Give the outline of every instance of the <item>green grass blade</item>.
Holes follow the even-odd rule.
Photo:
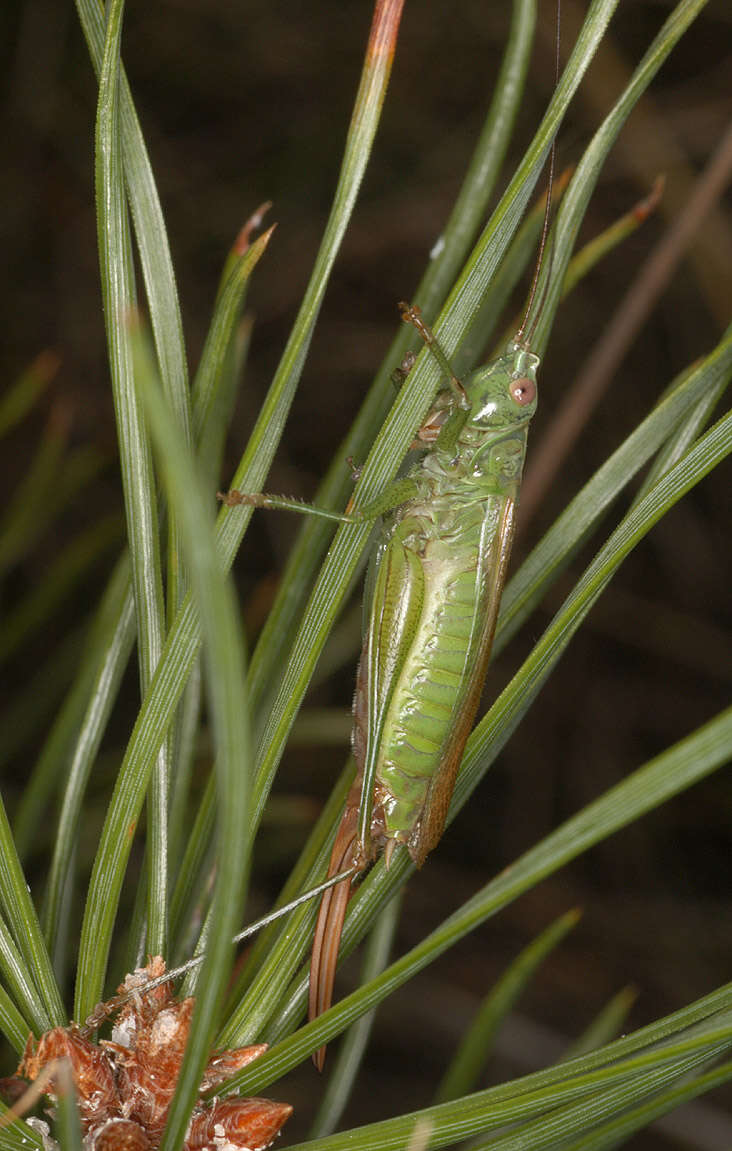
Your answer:
[[[105,681],[103,676],[100,684],[100,661],[104,661],[122,613],[125,599],[129,597],[129,564],[124,556],[116,567],[109,581],[80,659],[77,655],[77,671],[71,687],[42,748],[20,802],[14,823],[14,834],[20,856],[28,847],[51,795],[71,761],[71,775],[79,743],[85,740],[84,716],[90,706],[99,708],[98,694],[104,695]],[[129,631],[128,651],[134,634],[134,620]],[[69,749],[75,744],[76,750],[70,753]]]
[[[187,836],[187,805],[190,795],[190,785],[195,764],[196,746],[201,716],[202,676],[199,662],[194,667],[182,698],[179,711],[178,738],[175,755],[176,768],[171,791],[171,802],[169,820],[169,847],[172,873],[177,879],[171,898],[169,925],[171,947],[175,948],[177,931],[175,901],[175,894],[179,877],[176,873],[182,862],[184,836]],[[189,843],[185,844],[185,852],[188,852]]]
[[[164,219],[152,171],[126,77],[121,69],[119,117],[124,174],[132,212],[141,266],[147,294],[160,374],[168,397],[183,430],[190,427],[187,366],[177,291]],[[105,10],[98,0],[76,0],[77,11],[95,72],[98,77],[101,71],[105,42]]]
[[[206,478],[206,486],[213,491],[220,486],[223,451],[236,393],[250,341],[252,325],[251,319],[239,320],[245,296],[246,283],[271,234],[271,228],[268,234],[243,253],[235,246],[226,262],[212,321],[193,387],[193,425],[198,456]],[[169,840],[170,859],[174,865],[180,861],[184,824],[200,711],[200,674],[196,663],[183,697],[178,715],[175,777],[170,799]],[[178,875],[170,907],[171,938],[175,947],[180,910],[177,881],[193,882],[194,876]],[[186,861],[189,856],[190,842],[186,847]]]
[[[69,1081],[65,1085],[61,1077],[61,1084],[64,1089],[59,1091],[56,1120],[54,1126],[54,1133],[60,1145],[61,1151],[83,1151],[83,1142],[77,1097],[70,1068],[67,1065],[65,1079]]]
[[[44,1145],[40,1135],[21,1120],[17,1119],[7,1127],[0,1129],[0,1151],[28,1151],[29,1147],[40,1151],[44,1151]],[[4,1103],[0,1102],[0,1115],[5,1116],[10,1109]]]
[[[217,395],[222,383],[222,376],[227,367],[227,359],[239,320],[249,278],[266,248],[273,232],[272,227],[241,254],[234,248],[233,259],[227,260],[228,273],[217,297],[213,314],[193,386],[194,404],[194,424],[195,441],[198,446],[211,435],[210,422],[215,416]]]
[[[357,1134],[359,1151],[397,1151],[405,1146],[413,1132],[417,1120],[429,1125],[431,1148],[438,1148],[486,1131],[521,1122],[579,1100],[586,1105],[596,1092],[618,1086],[641,1095],[653,1086],[646,1081],[639,1093],[637,1087],[639,1076],[655,1077],[656,1083],[675,1078],[729,1047],[732,1034],[729,1011],[708,1016],[707,1008],[710,1001],[730,1002],[731,989],[728,985],[717,993],[582,1059],[529,1075],[445,1104],[359,1128]],[[296,1146],[296,1151],[343,1151],[352,1145],[356,1132],[346,1131],[332,1136]],[[527,1139],[522,1147],[534,1147],[534,1143]],[[664,1036],[672,1037],[659,1044],[658,1040]]]
[[[187,929],[190,918],[190,907],[192,899],[204,882],[203,867],[210,855],[214,820],[214,787],[209,786],[205,790],[197,810],[193,826],[188,834],[185,851],[172,896],[170,917],[172,938],[176,940],[176,944],[179,948],[181,935]]]
[[[546,348],[566,271],[587,206],[605,161],[631,111],[685,31],[704,7],[708,0],[680,0],[651,44],[623,92],[586,149],[563,199],[554,230],[554,257],[550,269],[546,264],[538,287],[537,298],[542,299],[545,279],[551,279],[532,340],[532,349],[541,356]]]
[[[331,270],[358,193],[379,120],[390,73],[403,0],[378,0],[359,88],[349,129],[333,205],[306,292],[263,409],[232,482],[232,487],[250,491],[258,489],[264,476],[261,465],[270,461],[275,440],[279,438],[300,375]],[[237,512],[236,517],[223,512],[221,539],[226,551],[236,549],[250,514]]]
[[[33,900],[17,852],[4,805],[0,799],[0,900],[9,926],[28,972],[28,980],[33,982],[39,991],[47,1025],[53,1026],[65,1022],[66,1013],[43,936]]]
[[[306,292],[263,409],[232,482],[232,487],[245,491],[259,490],[265,475],[265,469],[271,460],[275,441],[279,437],[299,379],[330,273],[357,196],[378,123],[389,77],[403,0],[378,0],[361,78],[345,148],[333,205]],[[251,512],[238,509],[234,515],[222,511],[220,540],[226,555],[235,553]]]
[[[75,1017],[85,1018],[102,996],[104,975],[122,881],[155,756],[175,715],[177,704],[200,647],[200,631],[197,611],[189,594],[170,634],[151,685],[143,700],[123,761],[109,806],[92,876],[93,903],[89,904],[89,916],[82,927],[82,945],[78,972]]]
[[[95,449],[81,449],[66,456],[67,442],[66,430],[57,427],[57,421],[52,419],[23,479],[9,503],[0,528],[0,574],[4,574],[21,559],[54,523],[77,492],[90,483],[99,472],[103,461]]]
[[[37,400],[57,374],[60,364],[60,358],[57,353],[51,350],[45,350],[39,354],[10,387],[0,401],[0,439],[15,428],[35,405]]]
[[[29,1026],[25,1019],[4,987],[0,985],[0,1028],[4,1037],[18,1055],[22,1053],[29,1033]]]
[[[56,950],[59,940],[64,909],[64,892],[72,873],[79,832],[83,801],[90,773],[119,691],[120,684],[131,653],[135,631],[135,618],[127,562],[123,561],[118,570],[116,580],[110,584],[107,603],[103,603],[101,611],[110,630],[103,643],[94,651],[93,678],[85,712],[74,747],[64,791],[43,909],[43,924],[48,945],[57,962]]]
[[[442,248],[433,259],[416,293],[417,301],[430,318],[459,271],[476,231],[485,216],[511,137],[525,87],[531,56],[537,12],[535,3],[524,0],[514,0],[510,27],[506,46],[488,112],[462,185],[440,240]]]
[[[576,1103],[554,1110],[548,1115],[519,1126],[513,1133],[484,1142],[476,1141],[475,1151],[522,1151],[528,1146],[534,1151],[542,1151],[556,1148],[558,1140],[576,1132],[586,1132],[588,1127],[611,1116],[611,1125],[615,1126],[616,1118],[639,1100],[645,1100],[670,1083],[677,1083],[726,1048],[717,1046],[655,1068],[647,1073],[634,1075],[629,1082],[623,1082],[606,1089],[600,1089]]]
[[[591,1023],[564,1054],[564,1061],[576,1058],[609,1043],[624,1027],[626,1019],[638,996],[637,990],[633,987],[627,987],[620,990],[605,1006]]]
[[[154,179],[126,77],[119,68],[119,147],[134,225],[156,349],[160,376],[164,389],[186,440],[191,439],[191,417],[187,367],[177,290],[164,220]],[[157,783],[150,792],[153,812],[152,892],[149,913],[155,924],[148,925],[156,935],[165,930],[161,920],[166,894],[161,855],[166,845],[156,841],[164,835],[163,823],[166,813],[167,784],[164,759],[160,761]],[[104,7],[95,0],[76,0],[77,10],[94,68],[98,76],[102,74],[105,43]],[[183,568],[180,560],[177,528],[173,517],[169,517],[167,577],[170,618],[178,608],[184,589]]]
[[[468,1093],[473,1090],[489,1055],[496,1032],[546,958],[579,921],[580,911],[573,910],[560,917],[527,946],[516,958],[485,998],[463,1038],[460,1047],[447,1070],[435,1094],[435,1103],[442,1103]]]
[[[573,256],[568,265],[561,291],[561,299],[566,298],[578,285],[603,259],[641,227],[656,208],[662,194],[663,179],[659,178],[648,196],[636,204],[627,212],[612,224],[590,240]]]
[[[25,1042],[31,1029],[38,1035],[53,1025],[52,1021],[38,991],[34,972],[16,945],[4,920],[0,919],[0,976],[12,999],[26,1021],[23,1042]]]
[[[508,302],[521,277],[536,257],[545,215],[545,203],[539,200],[527,214],[517,231],[484,297],[473,323],[453,355],[451,362],[456,374],[460,379],[480,362],[487,360],[486,348],[493,348],[492,354],[502,352],[507,341],[513,336],[521,322],[521,317],[513,319],[508,329],[496,341],[494,332]],[[552,198],[553,212],[565,192],[571,172],[564,172],[554,181]]]
[[[669,437],[662,447],[645,477],[636,497],[636,502],[642,499],[663,474],[679,460],[691,446],[706,426],[714,409],[725,392],[729,382],[729,374],[708,387],[697,404],[691,408],[679,424],[674,434]],[[689,372],[682,374],[682,381],[688,377]]]
[[[245,313],[232,335],[229,347],[221,369],[211,409],[211,417],[207,420],[197,444],[199,457],[206,468],[206,478],[210,477],[211,491],[221,488],[224,453],[227,431],[232,419],[238,387],[242,378],[252,336],[253,318]]]
[[[726,1062],[712,1070],[653,1095],[649,1101],[638,1106],[623,1111],[621,1115],[596,1128],[588,1134],[581,1134],[579,1138],[556,1144],[556,1151],[600,1151],[624,1145],[629,1136],[644,1128],[657,1119],[705,1093],[729,1081],[732,1076],[732,1062]]]
[[[172,1151],[182,1144],[210,1050],[226,983],[233,958],[232,937],[241,918],[243,892],[250,845],[247,834],[249,781],[251,774],[249,726],[241,632],[233,586],[220,569],[214,541],[214,527],[207,490],[198,475],[193,457],[181,437],[150,370],[145,371],[140,358],[138,374],[170,504],[178,516],[193,589],[199,606],[204,642],[207,693],[215,744],[218,799],[217,869],[212,918],[216,929],[209,934],[207,954],[197,986],[196,1006],[185,1055],[160,1151]]]
[[[50,728],[19,801],[13,821],[13,832],[19,856],[23,860],[37,845],[37,827],[58,785],[59,776],[78,731],[91,688],[93,669],[85,659],[79,667],[79,654],[84,639],[78,630],[66,638],[62,644],[52,650],[48,660],[30,682],[24,684],[21,698],[14,697],[0,720],[0,729],[6,732],[2,748],[2,762],[7,763],[42,730]],[[69,680],[73,682],[59,708],[57,696],[68,684]],[[52,721],[46,713],[58,708]]]
[[[165,612],[160,562],[157,499],[148,438],[134,383],[133,360],[127,321],[136,304],[121,149],[119,111],[119,54],[124,3],[120,0],[110,5],[106,40],[100,78],[95,139],[95,180],[101,279],[129,545],[136,616],[141,690],[146,691],[159,659],[165,633]],[[152,954],[167,952],[167,821],[170,746],[165,742],[159,753],[149,792],[147,946]],[[93,881],[86,918],[93,913],[95,894]]]

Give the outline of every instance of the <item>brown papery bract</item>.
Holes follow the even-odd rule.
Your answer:
[[[110,1004],[100,1004],[84,1027],[55,1028],[41,1036],[37,1043],[30,1036],[17,1074],[33,1081],[43,1074],[49,1077],[44,1092],[54,1103],[60,1086],[56,1067],[65,1059],[70,1066],[78,1098],[81,1125],[87,1151],[154,1151],[159,1145],[178,1078],[190,1030],[194,999],[175,1000],[168,983],[146,990],[145,984],[165,974],[165,962],[156,956],[145,966],[128,975]],[[263,1151],[274,1139],[292,1111],[292,1106],[264,1099],[231,1097],[208,1104],[200,1097],[193,1111],[183,1151],[215,1151],[224,1144],[234,1150]],[[265,1051],[265,1044],[214,1052],[208,1061],[199,1090],[200,1094],[217,1086]],[[111,1015],[113,1019],[112,1040],[95,1043],[89,1037],[93,1027]]]

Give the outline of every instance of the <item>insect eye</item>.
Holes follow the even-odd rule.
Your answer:
[[[522,377],[512,381],[510,389],[510,393],[514,401],[521,406],[526,406],[532,403],[536,397],[536,386],[533,380],[527,377]]]

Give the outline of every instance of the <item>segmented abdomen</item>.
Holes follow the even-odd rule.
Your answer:
[[[462,510],[451,528],[441,523],[439,532],[432,531],[417,509],[401,521],[388,546],[412,551],[417,555],[422,579],[422,606],[408,643],[401,642],[401,671],[390,687],[390,696],[381,732],[376,769],[375,807],[383,838],[405,842],[419,864],[440,836],[457,768],[476,709],[495,618],[490,604],[497,601],[495,582],[503,570],[499,558],[506,507],[512,501],[492,495]],[[425,820],[429,818],[433,826],[427,831]],[[390,641],[386,634],[382,646]]]

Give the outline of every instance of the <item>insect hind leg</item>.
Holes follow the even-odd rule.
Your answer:
[[[336,512],[314,506],[296,498],[266,493],[243,493],[236,489],[225,492],[217,492],[217,499],[227,507],[232,508],[239,506],[243,506],[255,508],[278,509],[302,514],[311,515],[341,523],[361,522],[363,515]]]

